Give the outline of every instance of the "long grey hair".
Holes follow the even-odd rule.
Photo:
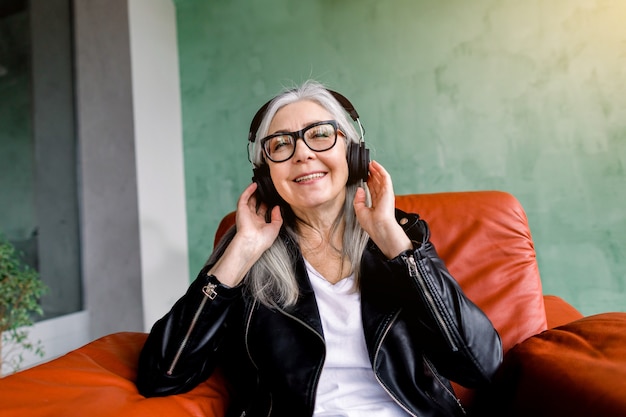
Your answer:
[[[296,303],[299,293],[295,272],[295,260],[284,238],[278,237],[272,245],[251,268],[244,280],[246,290],[257,300],[268,307],[289,306]],[[298,87],[284,91],[273,99],[268,107],[256,133],[257,139],[266,136],[273,117],[280,108],[295,102],[305,100],[316,102],[326,109],[337,122],[339,130],[344,133],[346,145],[350,142],[359,143],[360,137],[346,112],[341,105],[323,85],[310,79]],[[331,234],[338,233],[342,222],[346,222],[342,239],[342,247],[336,249],[343,259],[349,260],[355,277],[355,285],[358,286],[360,275],[359,267],[361,258],[369,237],[357,221],[353,205],[354,196],[358,187],[362,186],[366,192],[368,205],[371,203],[366,183],[346,185],[346,198],[343,209],[334,221]],[[294,216],[285,216],[286,211],[293,214],[289,206],[281,208],[284,220],[282,232],[293,242],[298,243],[298,227],[303,225],[303,221]],[[256,140],[251,151],[251,160],[257,168],[266,163],[260,141]],[[230,240],[226,235],[216,248],[207,263],[213,263],[219,258]],[[230,235],[235,233],[231,228]],[[287,221],[290,217],[294,221]]]

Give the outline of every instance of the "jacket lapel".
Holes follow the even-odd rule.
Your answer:
[[[299,299],[295,305],[284,308],[283,312],[293,317],[313,329],[323,340],[323,330],[314,292],[308,276],[302,256],[298,251],[296,265],[296,277],[299,289]]]
[[[360,288],[361,292],[361,307],[362,319],[366,344],[372,361],[376,350],[380,344],[385,334],[387,329],[391,324],[394,318],[401,309],[400,306],[393,302],[393,295],[390,291],[391,286],[388,277],[390,273],[384,262],[379,259],[377,254],[373,253],[369,248],[364,253],[361,266],[363,271]]]

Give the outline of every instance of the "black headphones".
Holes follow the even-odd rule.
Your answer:
[[[368,168],[370,160],[369,155],[369,149],[364,146],[363,135],[361,135],[361,140],[358,144],[351,141],[348,146],[347,155],[348,167],[349,171],[348,184],[354,184],[361,180],[367,181],[368,175]],[[252,180],[258,184],[257,189],[257,198],[266,203],[270,208],[276,205],[282,205],[286,203],[278,193],[270,178],[269,165],[265,163],[259,167],[254,167]],[[332,90],[327,90],[341,105],[354,121],[358,123],[362,134],[363,130],[359,120],[359,116],[354,107],[348,99],[342,95]],[[248,139],[250,143],[254,143],[256,138],[256,133],[272,99],[263,105],[257,112],[252,120],[249,131]]]

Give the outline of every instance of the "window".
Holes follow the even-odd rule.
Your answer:
[[[0,11],[0,120],[0,230],[24,255],[27,262],[39,272],[42,279],[49,287],[48,294],[41,300],[46,319],[82,310],[78,203],[77,198],[77,167],[72,64],[71,5],[69,0],[33,2],[22,0],[4,1]]]

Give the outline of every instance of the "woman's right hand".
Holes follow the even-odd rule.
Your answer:
[[[277,237],[283,222],[279,206],[273,207],[271,211],[270,222],[266,222],[266,213],[268,209],[266,204],[260,203],[257,210],[257,199],[255,194],[257,183],[252,183],[242,193],[237,203],[236,220],[236,232],[221,258],[215,264],[208,273],[215,275],[220,282],[231,287],[238,285],[253,265],[273,243]]]
[[[249,247],[260,256],[263,252],[269,248],[277,237],[282,225],[282,218],[279,205],[271,209],[270,223],[266,222],[266,213],[269,208],[264,202],[258,202],[255,192],[258,186],[257,182],[253,182],[242,193],[238,201],[236,215],[236,223],[237,231],[234,239],[238,238],[248,243]]]

